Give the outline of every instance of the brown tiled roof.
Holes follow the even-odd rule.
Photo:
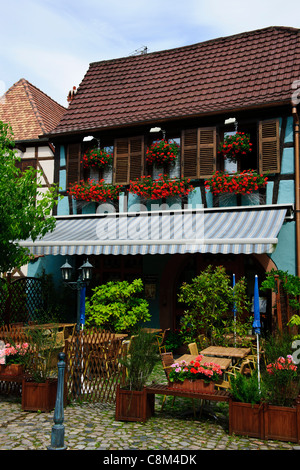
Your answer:
[[[30,83],[26,80],[22,78],[10,88],[0,100],[0,120],[11,125],[14,135],[15,141],[37,139],[40,135],[49,133],[59,122],[66,111],[66,109]]]
[[[188,117],[243,108],[274,104],[291,101],[292,81],[300,79],[300,30],[287,27],[271,27],[227,37],[223,37],[189,46],[142,55],[92,63],[66,113],[53,133],[57,134],[77,132],[143,123],[154,123],[160,120],[174,119],[180,117]]]

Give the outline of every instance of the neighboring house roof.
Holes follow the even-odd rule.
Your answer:
[[[235,109],[291,102],[292,82],[300,79],[300,30],[287,27],[271,27],[220,38],[192,45],[169,50],[105,61],[91,63],[72,102],[53,134],[60,134],[154,122],[165,120],[196,116],[203,114],[221,112]]]
[[[31,140],[38,139],[40,135],[47,134],[55,128],[66,111],[66,109],[30,83],[26,80],[22,78],[10,88],[7,91],[0,100],[0,120],[11,125],[13,132],[15,141],[26,140]]]

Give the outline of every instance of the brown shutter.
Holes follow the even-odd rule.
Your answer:
[[[23,172],[29,167],[37,168],[37,160],[34,158],[21,158],[21,160],[15,162],[16,166]]]
[[[259,169],[260,173],[264,173],[268,172],[272,173],[276,173],[280,172],[280,151],[279,128],[279,120],[273,120],[271,121],[263,121],[259,123]]]
[[[75,144],[70,144],[68,145],[67,156],[67,183],[68,187],[71,183],[74,183],[80,180],[80,172],[81,150],[81,144],[77,143],[73,143]]]
[[[133,138],[117,139],[114,146],[115,151],[114,170],[114,184],[128,184],[131,179],[139,178],[143,173],[144,149],[144,142],[143,137],[137,137]]]
[[[191,178],[195,179],[198,178],[199,171],[198,144],[198,129],[190,129],[182,131],[181,146],[181,173],[183,177]]]
[[[207,178],[211,176],[215,172],[216,168],[216,128],[200,128],[199,131],[199,158],[200,163],[199,165],[200,169],[199,178]]]
[[[211,128],[188,129],[182,132],[181,159],[181,170],[182,176],[195,179],[208,177],[212,175],[216,168],[216,128]]]
[[[144,141],[143,137],[133,138],[129,139],[130,151],[130,161],[129,176],[129,180],[132,180],[136,178],[140,178],[142,176],[144,167]]]

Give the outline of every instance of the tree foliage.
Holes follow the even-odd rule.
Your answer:
[[[53,207],[57,202],[57,190],[55,185],[46,191],[40,191],[42,171],[30,167],[23,172],[15,165],[20,160],[14,149],[14,143],[12,131],[9,125],[0,121],[0,237],[0,272],[6,272],[13,268],[19,267],[25,264],[29,261],[30,257],[28,249],[21,246],[18,242],[30,238],[34,241],[40,236],[44,236],[48,231],[52,231],[55,226],[55,218],[51,215]]]
[[[130,331],[134,330],[138,323],[150,320],[149,307],[148,301],[140,297],[143,290],[143,284],[141,279],[135,279],[130,283],[126,281],[110,281],[106,284],[100,285],[93,289],[94,294],[92,295],[91,299],[86,301],[86,323],[91,326],[96,326],[111,330],[115,332]]]
[[[179,302],[184,303],[187,307],[182,318],[181,330],[191,341],[203,334],[208,338],[215,341],[218,337],[222,338],[224,333],[233,332],[233,308],[235,303],[237,319],[241,324],[245,316],[248,321],[250,316],[248,315],[250,304],[247,299],[245,278],[241,278],[233,288],[231,279],[223,266],[217,266],[214,270],[212,266],[209,266],[189,283],[183,283],[180,290],[179,298]],[[249,328],[249,324],[246,320],[247,328]]]

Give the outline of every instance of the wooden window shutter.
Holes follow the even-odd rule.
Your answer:
[[[17,167],[23,172],[29,167],[33,167],[33,168],[37,169],[37,160],[34,158],[21,158],[21,160],[15,162]]]
[[[194,179],[198,178],[199,170],[198,145],[198,129],[190,129],[182,131],[181,144],[181,173],[183,177],[192,178]]]
[[[216,168],[216,128],[212,127],[213,128],[206,128],[190,129],[182,131],[181,162],[181,170],[182,176],[195,179],[202,178],[206,178],[212,175]]]
[[[259,169],[260,173],[264,173],[268,172],[272,173],[276,173],[280,172],[280,150],[279,127],[279,120],[273,120],[271,121],[261,121],[259,124]]]
[[[115,184],[128,184],[131,179],[139,178],[143,174],[144,150],[144,141],[143,137],[139,136],[139,137],[120,139],[116,139],[114,147],[115,151],[114,172],[114,180],[113,180]]]
[[[71,184],[76,182],[80,180],[80,172],[81,150],[81,144],[79,143],[68,144],[67,157],[67,183],[68,187]]]
[[[207,178],[211,176],[215,172],[216,168],[216,128],[200,128],[199,131],[199,159],[200,163],[199,165],[200,169],[199,176],[201,178]]]

